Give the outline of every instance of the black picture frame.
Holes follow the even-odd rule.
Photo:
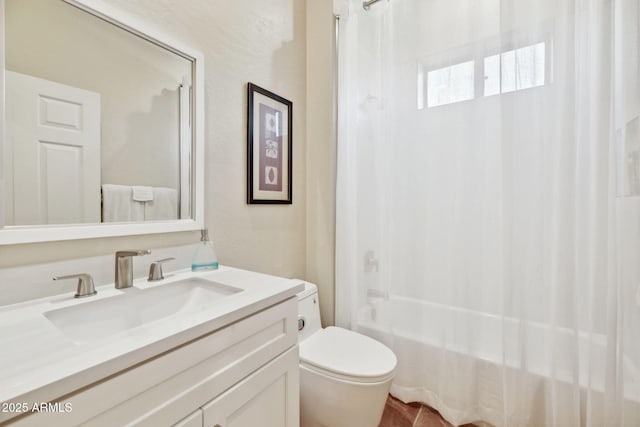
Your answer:
[[[292,204],[292,102],[270,91],[249,82],[247,86],[248,97],[247,150],[247,204]]]

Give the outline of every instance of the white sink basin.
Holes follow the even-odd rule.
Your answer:
[[[206,308],[228,296],[238,293],[242,290],[201,278],[190,278],[143,290],[131,288],[125,294],[46,312],[44,316],[69,338],[79,344],[97,340],[175,315],[196,312]]]

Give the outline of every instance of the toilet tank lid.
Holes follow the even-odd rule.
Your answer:
[[[397,362],[395,354],[383,344],[369,337],[356,332],[337,327],[328,327],[315,333],[300,343],[300,359],[304,363],[338,375],[368,381],[388,377],[395,369]]]
[[[298,283],[299,285],[300,283],[304,284],[305,288],[305,289],[297,294],[298,300],[301,300],[313,294],[317,294],[317,286],[314,284],[298,279],[290,279]]]

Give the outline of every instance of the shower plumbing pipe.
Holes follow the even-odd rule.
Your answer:
[[[363,1],[363,7],[365,10],[369,10],[370,6],[376,3],[381,0],[366,0],[368,1]]]

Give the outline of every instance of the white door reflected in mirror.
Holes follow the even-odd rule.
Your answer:
[[[6,88],[6,104],[5,175],[8,179],[5,217],[6,225],[33,225],[38,224],[95,223],[100,222],[100,94],[13,72],[7,71],[5,76]]]

